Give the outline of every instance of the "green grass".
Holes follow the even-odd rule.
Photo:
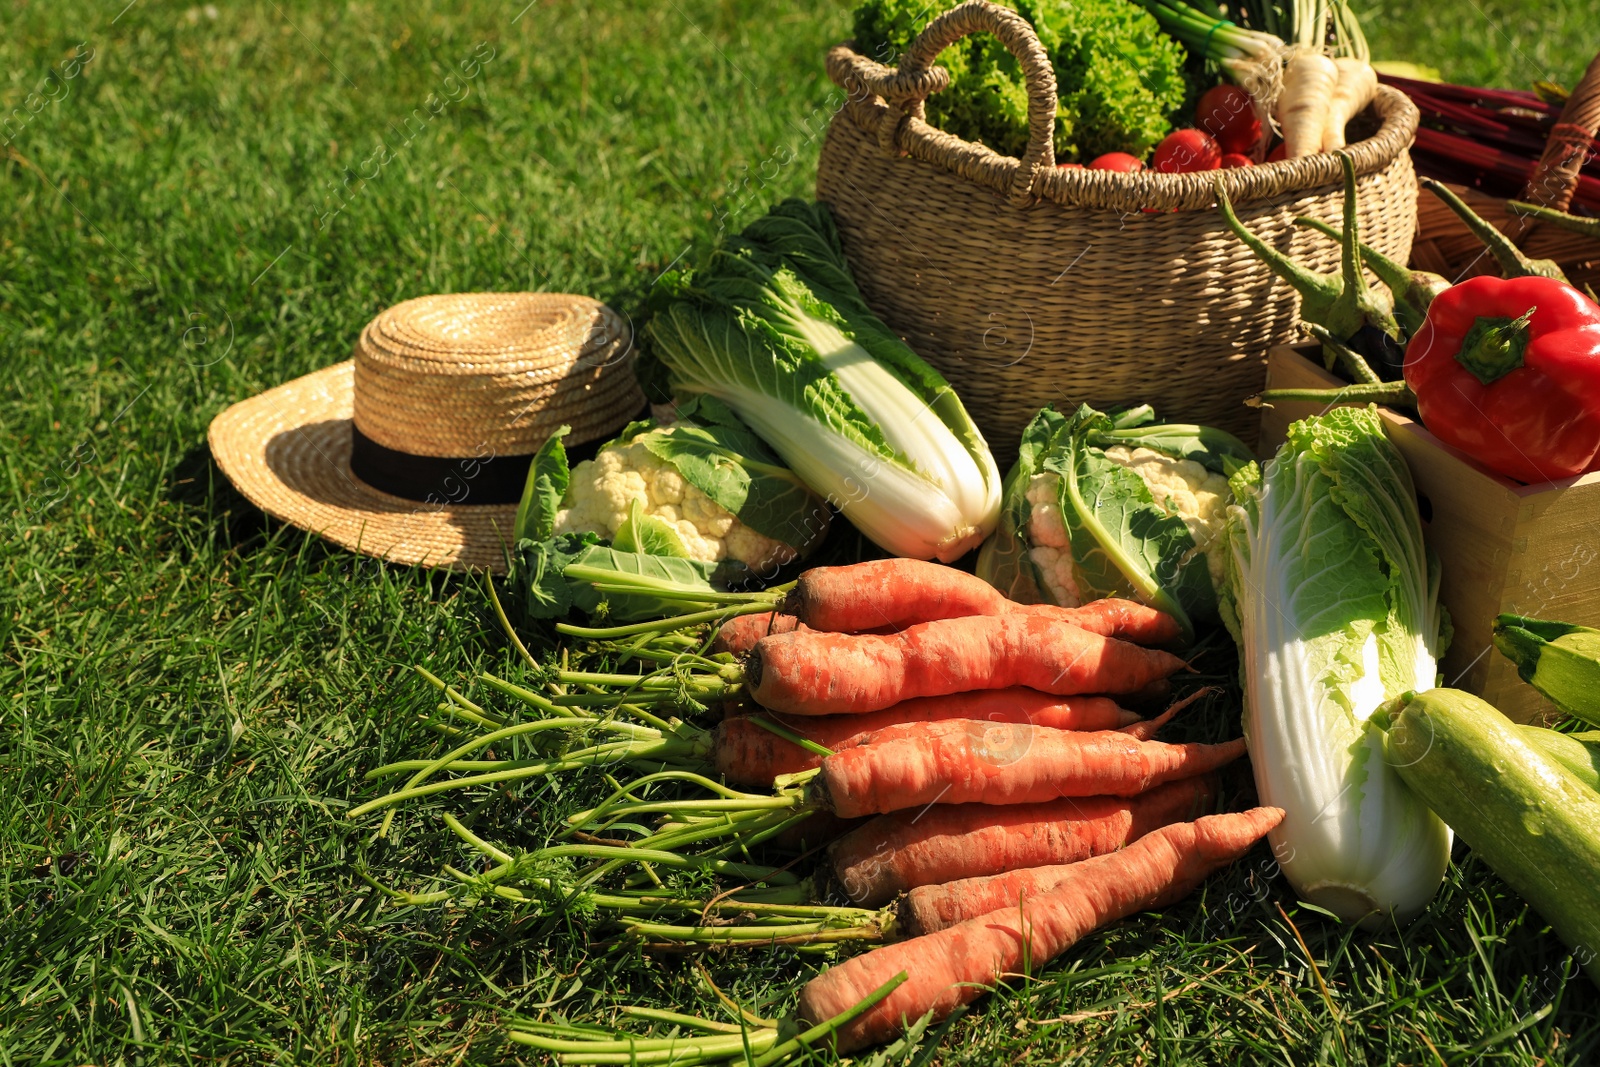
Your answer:
[[[1353,0],[1368,36],[1374,60],[1408,61],[1436,68],[1445,80],[1461,84],[1526,89],[1542,78],[1572,90],[1600,47],[1600,21],[1590,0],[1537,0],[1528,4],[1514,0],[1454,0],[1444,3],[1408,3],[1403,0]]]
[[[262,518],[217,477],[204,445],[207,422],[228,403],[346,356],[360,326],[386,304],[433,291],[534,288],[594,293],[626,309],[691,244],[809,187],[830,95],[819,57],[849,23],[844,8],[670,0],[667,4],[465,3],[403,13],[381,3],[217,5],[34,3],[12,7],[0,38],[0,140],[0,421],[6,525],[0,559],[0,1064],[518,1062],[499,1029],[508,1012],[599,1017],[611,1003],[644,1001],[716,1011],[694,967],[505,909],[393,909],[355,877],[360,864],[398,884],[421,885],[464,853],[427,810],[403,818],[390,845],[341,820],[374,763],[438,746],[413,720],[434,698],[406,666],[423,662],[447,677],[515,668],[470,583],[360,559]],[[987,1002],[946,1034],[938,1062],[1580,1064],[1600,1051],[1600,999],[1541,921],[1467,853],[1426,917],[1405,931],[1369,936],[1320,920],[1266,876],[1263,853],[1209,883],[1202,899],[1097,934],[1041,977]],[[1596,43],[1575,0],[1504,9],[1530,59],[1510,65],[1469,7],[1375,15],[1374,52],[1435,64],[1453,76],[1517,84],[1554,73],[1570,84]],[[708,961],[716,982],[759,1012],[783,1013],[810,959],[760,954]],[[536,844],[590,781],[477,798],[476,818]],[[459,98],[407,134],[398,124],[447,86],[446,75],[485,45],[494,50]],[[384,140],[389,163],[344,184]],[[63,76],[80,42],[94,57],[74,78]],[[1232,712],[1219,705],[1202,726],[1226,732]]]

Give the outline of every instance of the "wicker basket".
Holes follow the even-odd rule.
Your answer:
[[[836,216],[847,255],[869,305],[954,384],[1003,465],[1011,461],[1025,423],[1044,403],[1109,405],[1148,402],[1164,417],[1204,422],[1255,439],[1259,414],[1241,402],[1263,387],[1267,349],[1299,339],[1298,298],[1230,233],[1215,209],[1214,183],[1219,175],[1241,219],[1265,240],[1319,270],[1335,269],[1336,244],[1291,222],[1299,214],[1338,224],[1343,202],[1341,165],[1335,156],[1319,155],[1245,168],[1194,174],[1123,173],[1055,168],[1052,138],[1057,102],[1053,69],[1031,26],[1016,13],[981,0],[970,0],[934,19],[908,48],[897,71],[837,45],[826,58],[830,78],[847,92],[847,103],[833,118],[821,154],[816,192]],[[1029,96],[1030,145],[1021,162],[946,134],[923,122],[925,98],[950,84],[947,71],[931,63],[948,44],[981,30],[996,35],[1022,64]],[[1377,132],[1347,148],[1358,172],[1362,233],[1370,245],[1403,262],[1411,250],[1417,189],[1407,152],[1419,114],[1403,93],[1381,88],[1366,120]]]
[[[1600,55],[1596,56],[1568,99],[1520,199],[1563,210],[1569,206],[1578,178],[1580,164],[1600,131]],[[1600,241],[1509,212],[1506,200],[1454,184],[1450,185],[1474,211],[1508,235],[1529,258],[1555,260],[1575,285],[1600,287]],[[1483,273],[1499,273],[1497,264],[1463,222],[1439,198],[1424,194],[1418,201],[1417,239],[1412,255],[1412,266],[1441,274],[1453,282]]]

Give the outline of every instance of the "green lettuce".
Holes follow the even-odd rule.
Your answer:
[[[1448,860],[1450,833],[1384,761],[1382,736],[1367,723],[1384,700],[1434,686],[1445,623],[1438,599],[1438,569],[1425,548],[1414,486],[1403,456],[1387,438],[1376,409],[1341,408],[1291,425],[1286,443],[1263,468],[1252,465],[1236,474],[1227,532],[1231,576],[1222,614],[1239,643],[1245,696],[1245,727],[1260,800],[1288,813],[1271,838],[1280,866],[1302,898],[1350,920],[1376,924],[1407,920],[1419,912],[1436,891]]]
[[[1183,70],[1186,54],[1182,46],[1162,32],[1154,16],[1127,0],[1018,0],[1009,4],[1033,25],[1054,70],[1058,100],[1054,137],[1058,158],[1090,160],[1109,151],[1127,152],[1141,158],[1167,133],[1189,93]],[[1021,158],[1028,146],[1027,89],[1020,65],[999,40],[985,33],[958,39],[941,53],[937,62],[951,73],[950,86],[926,99],[928,123],[955,136],[985,144],[998,153]],[[920,0],[867,0],[854,11],[855,51],[892,67],[919,32],[943,9]]]

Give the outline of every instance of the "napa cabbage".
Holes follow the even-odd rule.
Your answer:
[[[1291,425],[1286,443],[1264,467],[1252,465],[1236,474],[1227,528],[1230,579],[1221,610],[1239,642],[1245,695],[1245,730],[1261,804],[1283,807],[1286,818],[1269,836],[1279,865],[1301,898],[1352,921],[1373,925],[1407,921],[1423,909],[1441,882],[1449,858],[1450,832],[1385,761],[1382,734],[1367,721],[1386,699],[1433,687],[1448,625],[1438,601],[1438,569],[1424,545],[1415,489],[1403,457],[1386,436],[1375,408],[1342,408]]]
[[[952,562],[982,542],[997,523],[1001,478],[988,446],[948,383],[869,310],[849,271],[831,215],[824,205],[789,199],[717,249],[704,269],[665,277],[647,331],[655,356],[670,372],[670,388],[681,397],[710,396],[726,404],[814,491],[836,507],[868,538],[895,555]]]

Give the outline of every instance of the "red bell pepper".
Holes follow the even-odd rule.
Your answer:
[[[1403,378],[1415,393],[1420,417],[1431,433],[1499,473],[1526,483],[1568,478],[1600,466],[1600,307],[1572,286],[1546,277],[1501,278],[1481,275],[1445,290],[1431,302],[1423,325],[1407,348]]]

